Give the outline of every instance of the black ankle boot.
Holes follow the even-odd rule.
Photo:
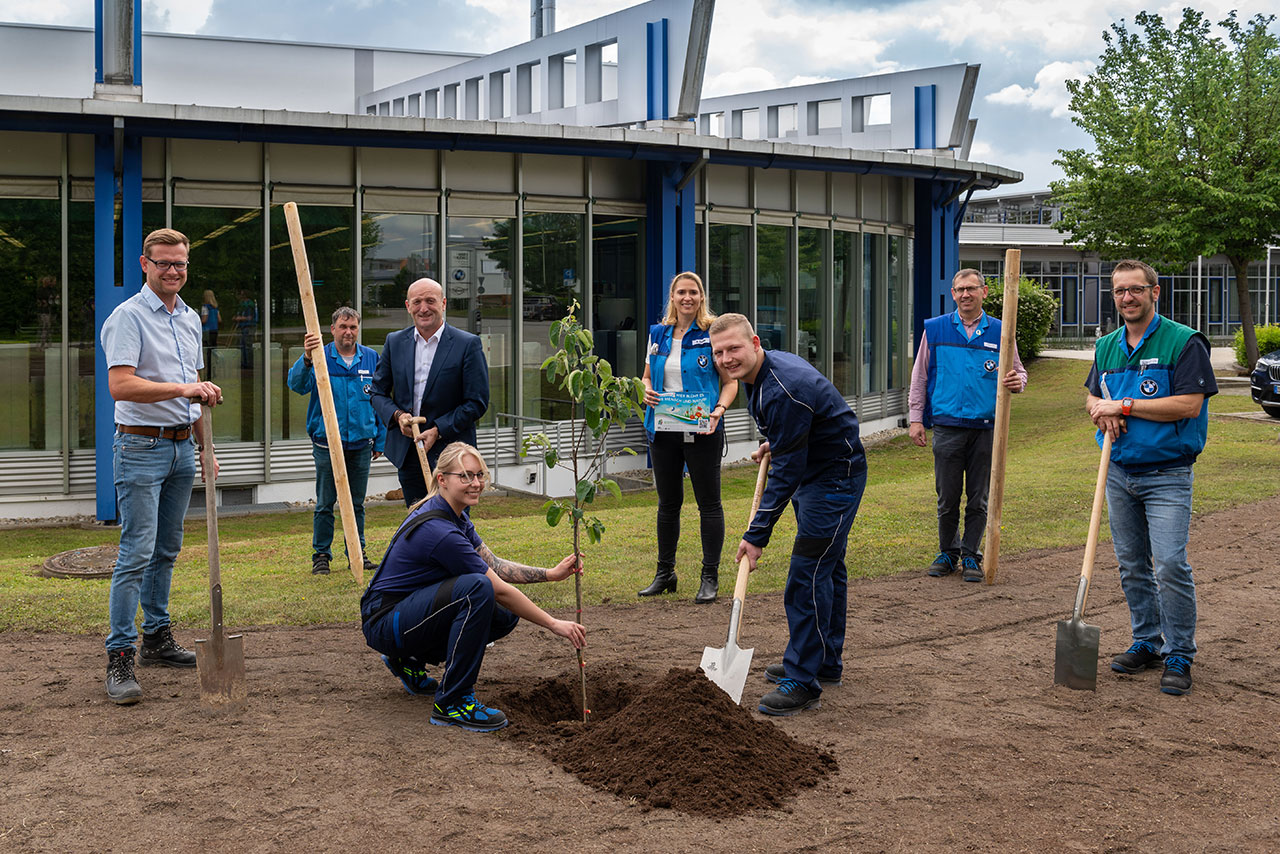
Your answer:
[[[647,587],[638,591],[638,595],[644,597],[652,596],[668,592],[672,593],[676,592],[677,579],[674,568],[666,568],[658,567],[653,582]]]
[[[704,566],[702,570],[700,586],[694,600],[695,604],[709,604],[715,602],[718,594],[718,567],[708,568]]]

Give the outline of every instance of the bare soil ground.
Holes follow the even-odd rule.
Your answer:
[[[1159,693],[1157,670],[1133,678],[1112,675],[1105,659],[1129,645],[1128,620],[1109,547],[1103,545],[1087,620],[1102,627],[1102,656],[1096,694],[1053,685],[1055,623],[1070,612],[1082,550],[1005,556],[995,587],[911,574],[852,584],[844,686],[825,691],[821,709],[778,721],[750,711],[766,688],[762,667],[780,658],[786,637],[780,595],[748,597],[742,642],[757,649],[743,709],[716,712],[726,720],[774,728],[826,770],[778,804],[742,812],[734,802],[685,812],[585,784],[561,765],[590,733],[535,718],[526,702],[533,692],[576,683],[576,662],[565,643],[527,625],[489,652],[477,691],[484,700],[510,699],[515,726],[493,736],[429,726],[427,699],[407,696],[364,644],[355,623],[319,628],[246,630],[249,708],[227,717],[202,713],[195,672],[139,668],[146,700],[135,707],[113,707],[104,698],[101,637],[0,634],[0,850],[82,852],[132,849],[173,851],[416,850],[578,851],[1276,851],[1280,837],[1280,533],[1279,499],[1195,520],[1190,544],[1201,606],[1194,692],[1180,698]],[[647,696],[673,666],[696,668],[703,646],[723,644],[729,603],[696,607],[682,594],[679,600],[589,609],[588,674],[599,681],[596,729],[622,721],[628,699]],[[681,734],[683,747],[655,749],[651,761],[654,779],[680,766],[695,745],[709,756],[737,749],[731,731],[675,711],[666,721],[649,706],[637,725]],[[727,793],[770,782],[768,769],[711,780]],[[635,755],[619,748],[617,767],[637,774]],[[798,789],[790,777],[775,781],[781,793]]]

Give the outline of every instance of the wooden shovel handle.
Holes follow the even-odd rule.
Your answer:
[[[1104,432],[1104,438],[1096,483],[1087,541],[1082,564],[1081,576],[1085,579],[1084,597],[1081,603],[1080,616],[1084,611],[1084,606],[1087,601],[1088,589],[1092,578],[1099,535],[1102,510],[1105,494],[1112,444],[1112,439],[1109,433]]]
[[[425,485],[430,488],[432,477],[431,468],[428,457],[428,452],[420,441],[426,434],[418,429],[418,424],[426,424],[427,418],[420,416],[412,418],[411,425],[413,436],[413,443],[420,461]]]
[[[766,482],[771,456],[767,451],[762,456],[760,461],[750,514],[747,525],[749,527],[758,510]],[[743,601],[745,596],[750,569],[749,560],[745,555],[739,563],[733,595],[733,599]]]

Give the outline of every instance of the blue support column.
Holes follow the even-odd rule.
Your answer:
[[[133,40],[133,85],[140,87],[142,83],[142,30],[141,26],[142,16],[142,0],[133,0],[133,25],[134,29]]]
[[[667,284],[679,269],[678,195],[675,190],[670,163],[650,162],[647,167],[646,267],[646,287],[645,304],[646,326],[659,322],[663,314],[667,297]]]
[[[665,119],[669,117],[668,100],[668,20],[664,18],[647,24],[647,116],[648,120]]]
[[[103,49],[104,29],[104,11],[103,6],[104,0],[95,0],[94,4],[95,10],[95,83],[100,84],[104,82],[104,53]]]
[[[676,272],[697,270],[696,221],[696,202],[695,187],[698,181],[692,180],[679,192],[677,200],[678,206],[677,216],[678,220],[677,230],[678,240],[677,247]]]
[[[913,324],[914,340],[918,342],[923,332],[924,321],[931,317],[953,310],[955,306],[950,294],[951,278],[959,268],[959,245],[958,234],[960,207],[959,201],[945,202],[955,194],[957,188],[954,182],[944,182],[915,180],[915,206],[914,279],[913,286],[914,308]]]
[[[914,86],[915,138],[915,149],[936,149],[936,85]]]
[[[119,301],[115,280],[114,206],[116,190],[113,139],[110,134],[99,134],[95,136],[94,168],[94,299],[95,329],[99,330]],[[114,404],[108,388],[106,360],[100,342],[95,341],[94,403],[95,411],[96,514],[99,521],[114,521],[117,517],[113,470]]]

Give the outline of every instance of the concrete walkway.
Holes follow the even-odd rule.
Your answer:
[[[1227,371],[1236,364],[1234,350],[1228,347],[1212,347],[1211,352],[1211,361],[1216,374]],[[1046,349],[1041,352],[1041,356],[1052,358],[1058,358],[1075,359],[1085,361],[1093,361],[1093,350],[1057,349]]]

